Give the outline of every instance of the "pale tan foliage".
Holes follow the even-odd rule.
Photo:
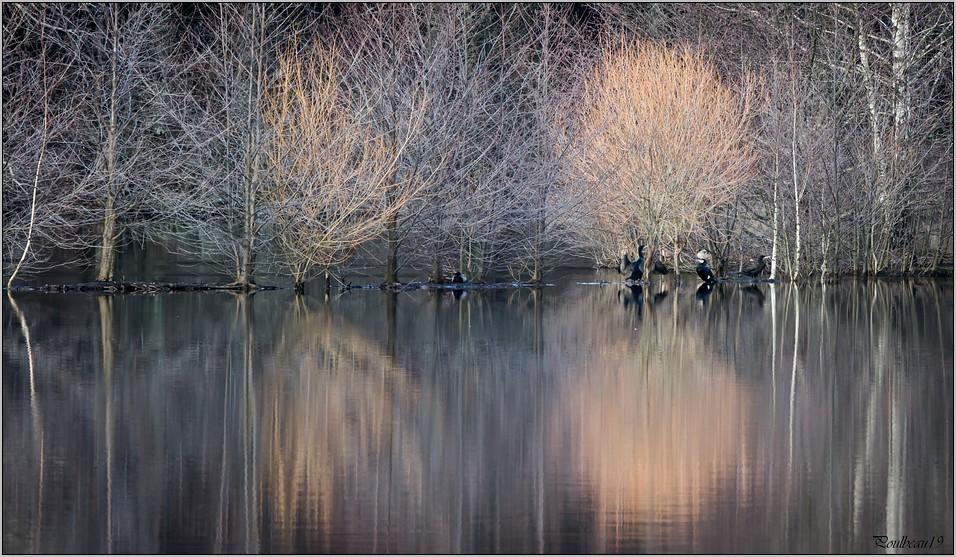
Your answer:
[[[266,121],[273,131],[266,153],[276,181],[270,192],[277,219],[276,242],[294,280],[299,285],[310,278],[314,271],[328,271],[348,258],[357,246],[380,235],[389,219],[416,195],[417,190],[397,177],[400,161],[421,122],[423,96],[409,92],[414,108],[405,129],[394,133],[375,131],[367,122],[369,107],[350,105],[341,91],[343,81],[337,48],[316,43],[305,53],[290,50],[280,57],[275,79],[264,109]]]
[[[724,84],[711,66],[685,47],[675,50],[647,42],[632,42],[608,48],[587,80],[587,94],[579,116],[592,143],[574,165],[585,184],[593,184],[589,207],[592,217],[591,238],[598,260],[618,257],[620,248],[635,248],[638,242],[658,244],[665,240],[675,247],[694,233],[707,213],[732,199],[750,178],[753,159],[747,127],[751,99],[747,93],[741,98]]]

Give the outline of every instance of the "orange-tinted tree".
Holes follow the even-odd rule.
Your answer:
[[[585,76],[587,92],[579,115],[585,136],[590,138],[590,146],[574,162],[575,173],[594,190],[588,204],[591,222],[587,229],[588,246],[599,262],[611,263],[625,247],[635,251],[637,242],[658,246],[670,244],[676,262],[680,251],[708,214],[733,199],[751,175],[753,159],[748,128],[750,95],[739,96],[722,81],[713,68],[688,48],[671,49],[649,42],[629,42],[607,47],[593,71]]]
[[[343,79],[340,58],[338,49],[317,42],[301,53],[293,46],[278,59],[275,78],[264,103],[265,121],[270,130],[266,151],[268,164],[273,170],[273,184],[269,189],[270,211],[274,216],[275,244],[298,289],[317,272],[325,272],[327,288],[332,268],[348,259],[358,246],[384,233],[397,212],[417,194],[416,189],[397,177],[399,164],[422,120],[423,95],[408,91],[411,107],[404,133],[378,133],[368,124],[369,105],[353,105],[342,92]]]

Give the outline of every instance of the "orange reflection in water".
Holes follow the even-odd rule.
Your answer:
[[[695,308],[669,308],[664,319],[674,319],[671,328],[662,323],[647,328],[626,314],[608,320],[609,326],[585,332],[574,331],[581,360],[576,365],[582,372],[569,378],[552,421],[564,424],[554,443],[569,445],[558,452],[573,455],[579,476],[590,492],[599,539],[595,540],[598,551],[616,551],[619,543],[640,536],[663,542],[662,530],[681,531],[681,544],[695,544],[693,526],[715,510],[723,491],[737,489],[736,500],[749,499],[751,494],[739,492],[739,486],[750,486],[753,428],[754,396],[750,388],[736,378],[729,367],[708,351],[687,343],[694,333],[685,329],[681,313]]]
[[[415,390],[409,388],[406,374],[380,349],[327,306],[293,309],[272,363],[272,372],[263,376],[262,487],[274,526],[273,549],[279,552],[297,551],[300,543],[312,550],[338,551],[347,546],[350,536],[379,539],[390,525],[415,530],[414,518],[420,514],[423,475],[419,437],[402,425],[402,417],[414,406]],[[392,496],[396,488],[401,496]]]

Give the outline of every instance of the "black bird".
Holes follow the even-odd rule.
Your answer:
[[[623,250],[621,261],[619,265],[619,271],[622,275],[626,273],[631,263],[631,261],[628,256],[627,250]]]
[[[644,255],[645,247],[643,244],[638,247],[638,260],[631,262],[629,261],[624,270],[625,280],[634,281],[640,281],[643,277],[645,265]],[[622,261],[622,267],[627,257],[626,252]]]
[[[697,260],[696,271],[697,275],[706,283],[710,284],[717,283],[713,272],[707,265],[705,260],[698,258]]]
[[[746,268],[741,271],[741,275],[747,276],[753,278],[762,275],[767,266],[766,261],[770,257],[765,255],[758,256],[756,264]]]
[[[670,269],[659,259],[655,259],[652,266],[652,271],[662,275],[666,275],[670,273]]]
[[[458,271],[456,271],[452,279],[453,284],[454,283],[463,283],[467,282],[467,278]]]

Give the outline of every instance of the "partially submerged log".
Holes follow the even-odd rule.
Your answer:
[[[196,292],[203,291],[252,292],[263,290],[277,290],[276,286],[260,286],[252,284],[206,284],[184,283],[132,282],[101,281],[67,284],[50,284],[38,287],[14,286],[12,291],[32,291],[52,293],[78,292],[115,294],[122,293]]]
[[[736,277],[722,277],[717,279],[711,284],[720,284],[724,283],[739,284],[770,283],[779,283],[783,281],[774,279],[764,278]],[[640,286],[645,286],[651,284],[651,281],[645,280],[633,281],[628,280],[624,281],[603,281],[581,282],[575,282],[579,285],[617,285]],[[695,278],[694,281],[699,280]]]
[[[263,286],[252,283],[246,284],[232,283],[224,284],[137,282],[96,281],[70,284],[49,284],[37,287],[25,286],[13,286],[11,291],[20,292],[65,293],[70,292],[116,294],[132,294],[178,292],[223,291],[221,292],[251,292],[277,290],[281,288],[274,286]],[[518,288],[536,288],[554,285],[530,282],[496,283],[447,283],[413,282],[407,283],[354,285],[350,283],[334,287],[343,290],[376,290],[399,291],[426,290],[480,290]]]

